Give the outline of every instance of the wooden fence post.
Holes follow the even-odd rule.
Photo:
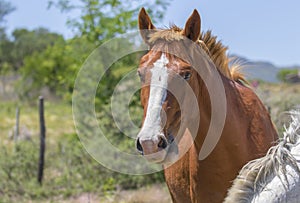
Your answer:
[[[39,113],[40,131],[40,148],[39,159],[38,176],[38,181],[41,185],[42,184],[43,176],[44,165],[45,149],[45,135],[46,131],[44,115],[44,99],[41,95],[39,98]]]
[[[14,141],[17,142],[19,134],[19,121],[20,109],[18,106],[16,109],[16,121],[14,135]]]

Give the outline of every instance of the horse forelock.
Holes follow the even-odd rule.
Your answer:
[[[226,77],[235,81],[240,81],[247,82],[244,76],[241,72],[243,65],[238,63],[233,63],[229,65],[232,58],[228,57],[227,52],[228,48],[222,44],[222,42],[218,40],[216,36],[213,36],[211,30],[201,33],[199,39],[197,43],[204,51],[214,63],[217,69]],[[150,33],[149,34],[149,43],[154,44],[158,43],[162,41],[169,43],[175,41],[179,41],[184,40],[185,36],[182,35],[182,29],[175,25],[171,25],[170,28],[164,29],[158,29]],[[167,51],[169,50],[164,50]]]
[[[297,161],[291,152],[292,149],[298,145],[300,145],[300,111],[291,111],[290,114],[292,120],[288,128],[285,128],[284,136],[283,137],[276,146],[271,147],[265,156],[261,158],[251,161],[242,168],[237,177],[234,181],[232,186],[229,190],[226,198],[224,201],[225,203],[234,202],[251,202],[255,196],[258,196],[259,194],[272,179],[277,176],[280,180],[286,190],[288,183],[286,173],[286,168],[288,165],[300,175],[300,170]]]

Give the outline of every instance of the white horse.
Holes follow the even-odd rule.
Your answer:
[[[264,202],[271,203],[299,203],[300,201],[300,111],[291,111],[291,122],[288,128],[285,128],[284,136],[283,137],[276,146],[271,147],[268,152],[264,157],[251,161],[243,167],[236,179],[234,180],[233,185],[229,190],[227,196],[224,201],[224,203],[264,203]]]

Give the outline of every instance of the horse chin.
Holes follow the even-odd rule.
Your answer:
[[[166,149],[162,149],[164,150],[161,150],[155,153],[151,154],[144,155],[145,159],[149,162],[152,163],[156,163],[158,164],[164,162],[165,158],[166,158],[167,154],[168,153]]]
[[[147,155],[145,155],[145,157],[149,162],[157,164],[161,164],[165,166],[163,167],[167,167],[171,165],[176,162],[179,158],[178,147],[176,143],[174,142],[167,147],[167,148],[153,154]]]

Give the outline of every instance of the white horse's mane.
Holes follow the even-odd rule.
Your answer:
[[[281,183],[283,188],[287,191],[289,186],[287,168],[293,170],[298,177],[298,183],[299,185],[300,171],[299,167],[300,165],[300,160],[296,160],[295,156],[293,153],[293,149],[297,149],[297,154],[300,154],[300,111],[291,111],[289,113],[291,117],[291,122],[288,128],[285,127],[285,132],[283,133],[283,137],[276,146],[271,147],[265,156],[261,158],[251,161],[244,166],[237,177],[233,182],[233,186],[229,189],[228,194],[224,201],[226,203],[238,202],[241,203],[251,202],[265,189],[266,185],[272,181],[276,177],[278,177]]]

